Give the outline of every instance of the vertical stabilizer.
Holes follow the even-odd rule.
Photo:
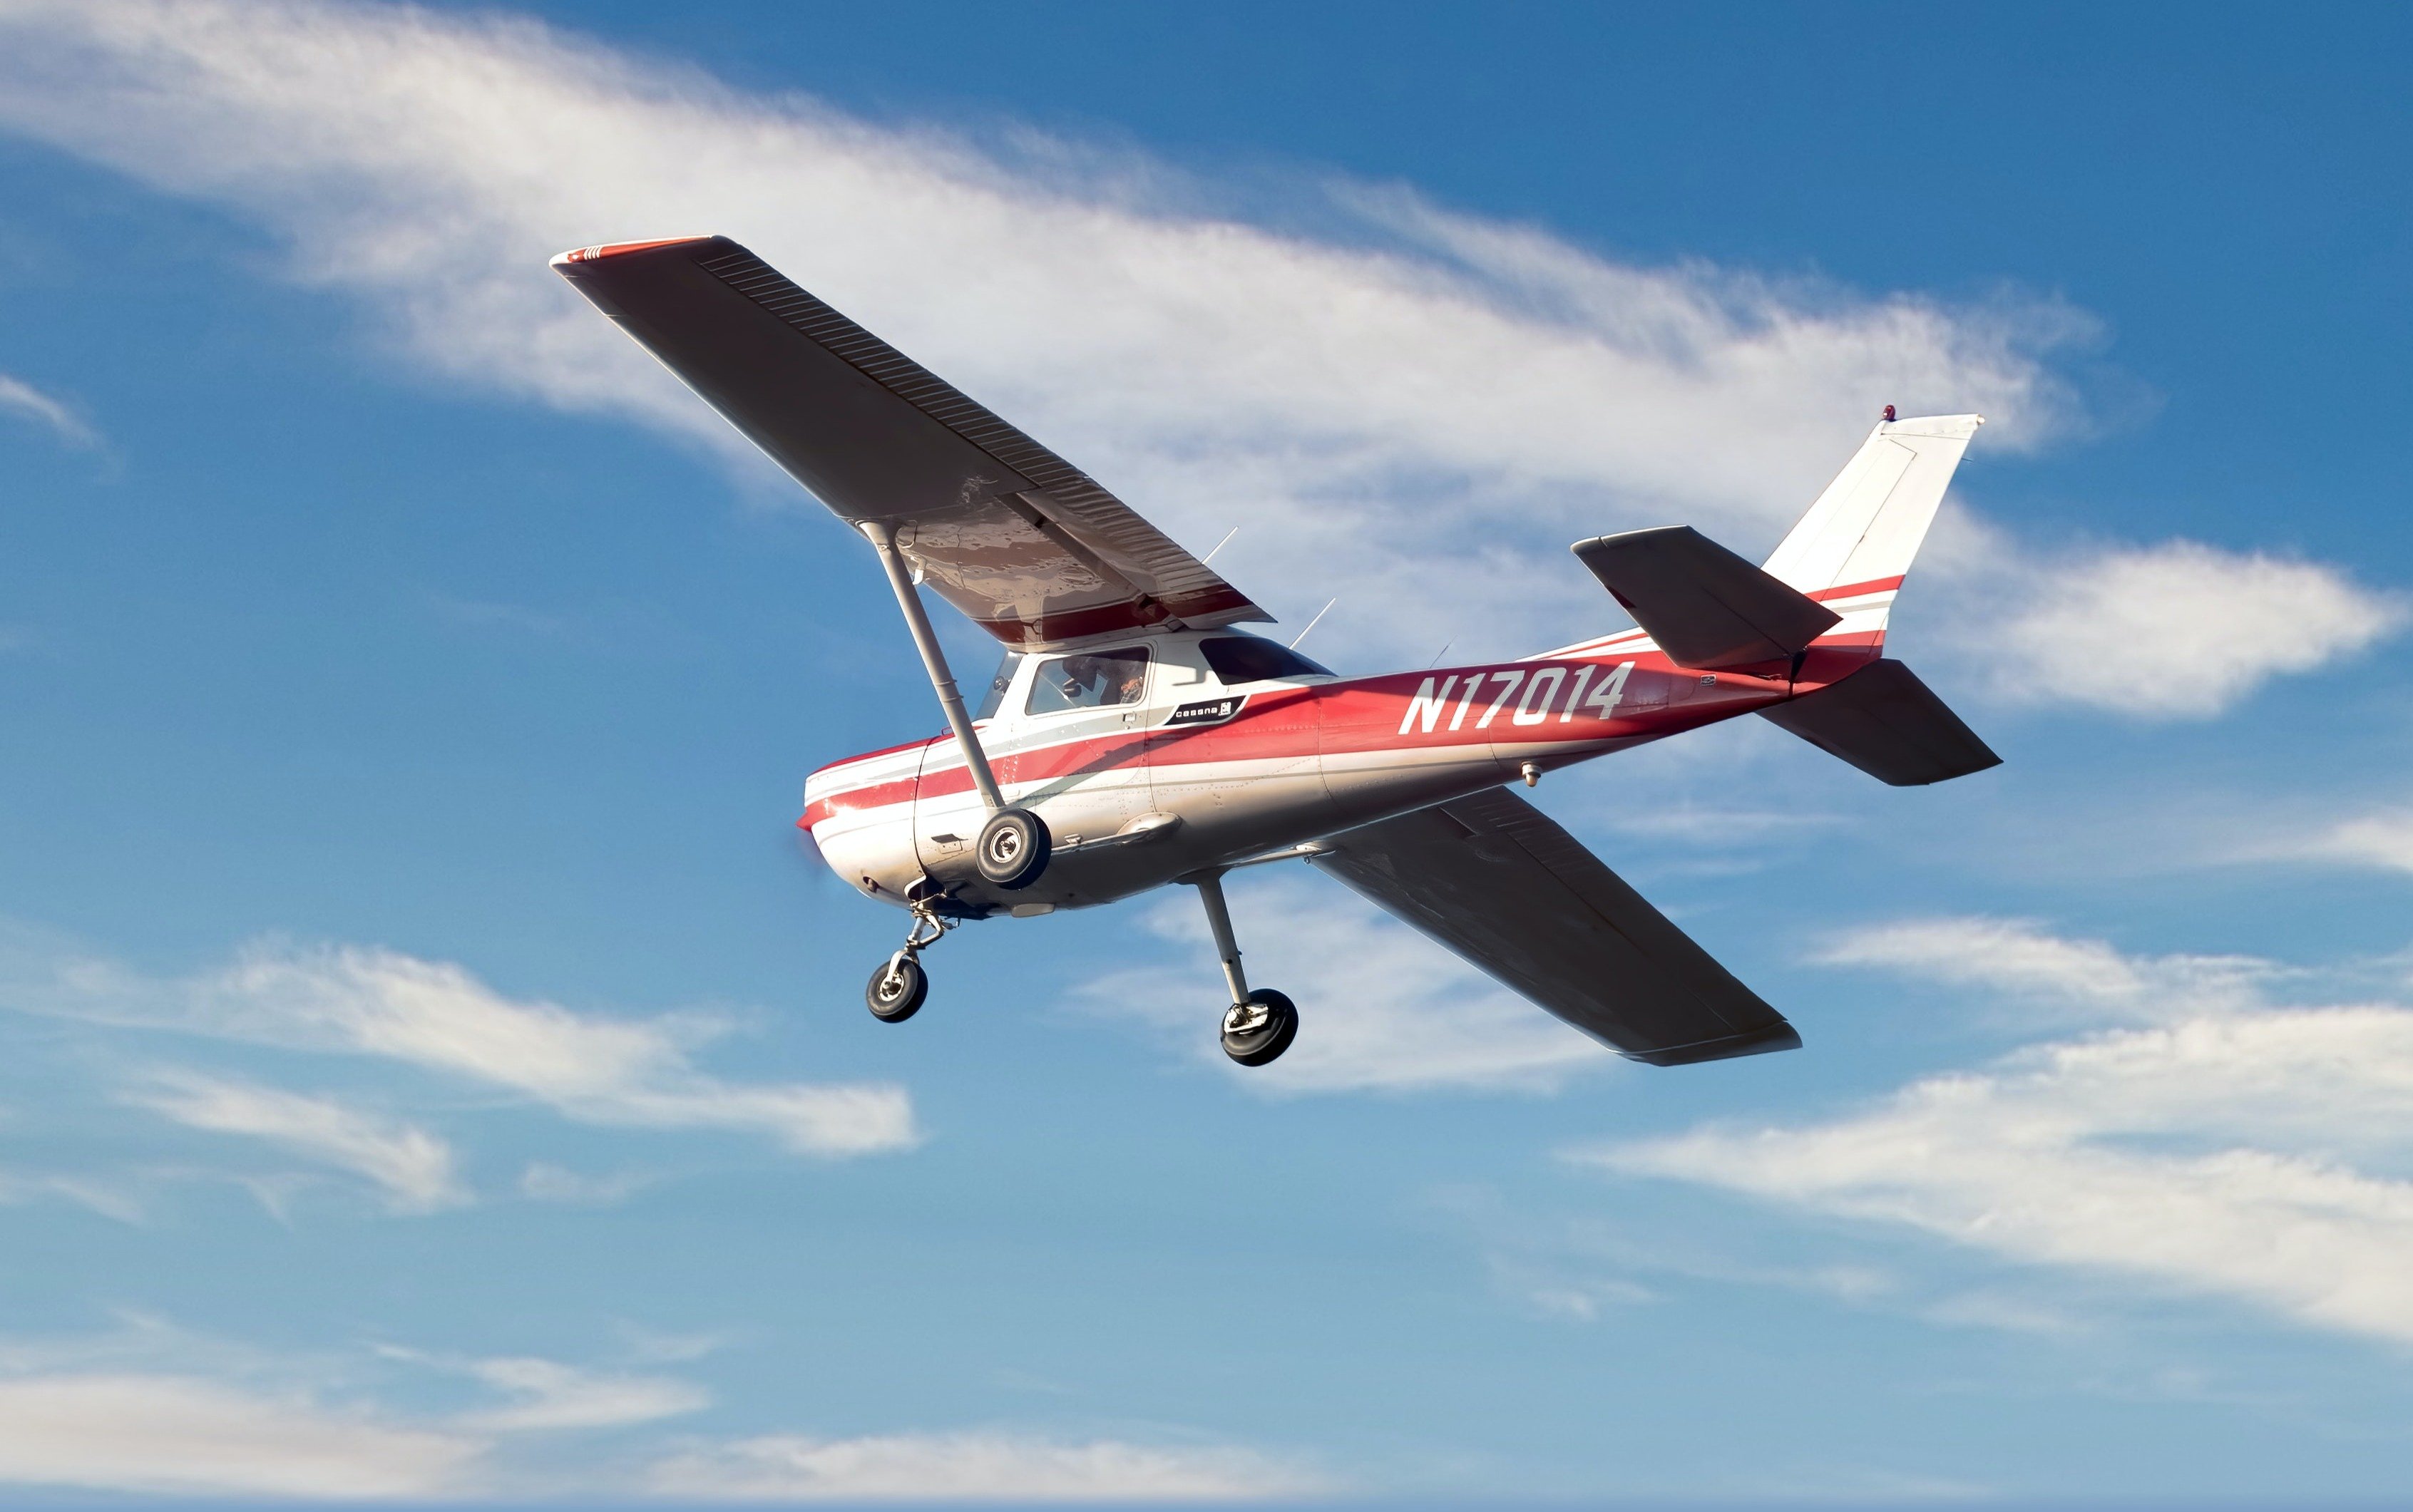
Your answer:
[[[1883,420],[1764,565],[1768,574],[1843,614],[1844,622],[1829,633],[1836,638],[1882,637],[1894,595],[1921,545],[1950,480],[1982,417],[1969,415]]]

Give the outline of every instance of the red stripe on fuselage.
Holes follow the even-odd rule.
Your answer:
[[[1165,727],[1071,739],[1056,744],[990,753],[1000,784],[1012,785],[1050,783],[1138,765],[1152,769],[1439,749],[1625,742],[1670,734],[1777,701],[1788,691],[1783,680],[1678,668],[1656,652],[1606,658],[1563,657],[1381,676],[1253,694],[1240,716],[1219,726]],[[839,815],[910,803],[916,794],[935,800],[970,790],[970,776],[945,735],[829,765],[814,780],[839,778],[847,766],[936,744],[917,778],[893,778],[818,796],[799,822],[808,829]],[[1606,719],[1577,698],[1626,662],[1633,666],[1613,713]],[[1821,660],[1822,683],[1857,668],[1867,654],[1838,645]],[[1410,707],[1428,686],[1443,704],[1429,733]],[[1521,695],[1542,681],[1551,684],[1547,697],[1523,702],[1527,722],[1517,723]]]

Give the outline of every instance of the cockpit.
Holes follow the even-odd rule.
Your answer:
[[[1153,673],[1161,698],[1194,698],[1209,685],[1226,689],[1270,682],[1300,682],[1336,677],[1330,669],[1281,643],[1247,634],[1225,631],[1199,637],[1158,635],[1145,643],[1044,656],[1011,651],[1003,656],[972,718],[988,721],[1005,715],[1037,717],[1080,710],[1098,711],[1147,703]]]

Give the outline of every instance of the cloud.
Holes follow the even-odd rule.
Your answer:
[[[1924,1077],[1860,1112],[1794,1126],[1706,1126],[1676,1137],[1604,1146],[1575,1157],[1603,1169],[1697,1182],[1814,1212],[1912,1228],[2018,1261],[2140,1278],[2177,1289],[2240,1299],[2308,1325],[2376,1338],[2413,1342],[2413,1183],[2402,1176],[2413,1156],[2413,1012],[2397,1006],[2281,1006],[2253,986],[2281,976],[2276,966],[2222,959],[2105,957],[2104,947],[1980,920],[1870,932],[1829,958],[1887,963],[1936,980],[2092,1002],[2105,1016],[2153,1021],[2027,1049],[1982,1070]],[[1954,927],[1974,949],[1953,954]]]
[[[101,438],[71,407],[22,380],[0,373],[0,413],[9,414],[37,422],[52,432],[57,439],[79,449],[98,447]]]
[[[699,1018],[609,1019],[578,1014],[548,1001],[507,999],[460,967],[375,948],[254,944],[224,969],[178,979],[148,977],[107,961],[44,951],[21,940],[0,953],[0,1006],[122,1026],[184,1032],[300,1050],[380,1056],[531,1096],[574,1121],[624,1127],[726,1129],[769,1136],[800,1154],[851,1156],[908,1148],[917,1140],[909,1095],[892,1084],[732,1083],[696,1069],[688,1051],[720,1028]]]
[[[2002,697],[2027,703],[2073,702],[2148,720],[2210,718],[2238,704],[2276,675],[2305,671],[2366,649],[2404,626],[2406,612],[2400,597],[2366,589],[2334,567],[2175,540],[2149,547],[2110,549],[2089,557],[2036,555],[2006,548],[1991,569],[1979,571],[1992,612],[1969,616],[1961,625]]]
[[[1398,186],[1295,177],[1208,184],[1149,158],[1007,128],[975,139],[925,124],[878,125],[800,95],[748,95],[688,68],[636,59],[524,20],[313,4],[15,3],[0,8],[0,123],[172,193],[227,206],[281,239],[295,279],[354,296],[422,369],[581,412],[611,413],[742,456],[745,444],[545,270],[553,252],[598,240],[711,229],[737,235],[811,288],[1058,448],[1195,545],[1245,527],[1220,564],[1280,611],[1301,617],[1348,583],[1319,643],[1349,654],[1532,649],[1615,617],[1563,543],[1606,529],[1694,520],[1745,550],[1769,545],[1843,462],[1883,404],[1987,412],[1989,448],[2032,448],[2074,433],[2080,409],[2048,359],[2096,336],[2090,317],[2048,300],[1953,304],[1915,293],[1874,294],[1693,263],[1646,267],[1602,257],[1537,228],[1454,213]]]
[[[2287,847],[2286,854],[2382,870],[2413,873],[2413,809],[2385,808],[2335,822],[2306,843]]]
[[[1294,1046],[1270,1066],[1238,1071],[1222,1056],[1215,1029],[1227,995],[1198,902],[1185,891],[1152,909],[1146,921],[1153,933],[1186,947],[1187,962],[1115,972],[1082,988],[1080,997],[1100,1011],[1147,1022],[1168,1042],[1190,1047],[1193,1058],[1234,1069],[1253,1089],[1281,1093],[1463,1089],[1549,1091],[1577,1072],[1606,1070],[1622,1064],[1614,1053],[1501,986],[1476,968],[1323,877],[1238,873],[1226,886],[1251,985],[1279,988],[1299,1006],[1302,1025]]]
[[[466,1202],[468,1197],[456,1180],[452,1149],[443,1140],[416,1126],[363,1113],[333,1100],[164,1069],[123,1094],[126,1100],[194,1128],[259,1137],[318,1161],[360,1174],[383,1188],[395,1211],[423,1212]]]
[[[1813,957],[1825,964],[1882,967],[1951,986],[1981,988],[2028,1003],[2056,1004],[2088,1019],[2152,1019],[2247,1006],[2278,968],[2255,957],[2180,955],[2127,957],[2104,941],[2069,939],[2050,934],[2032,921],[1980,917],[1946,917],[1906,920],[1844,932]]]
[[[524,1169],[519,1183],[520,1194],[534,1200],[581,1206],[608,1206],[617,1204],[650,1183],[651,1178],[640,1172],[620,1172],[606,1176],[589,1176],[546,1162],[532,1162]]]
[[[469,1361],[464,1368],[481,1383],[516,1399],[509,1405],[472,1414],[461,1420],[461,1426],[475,1432],[505,1433],[627,1426],[693,1413],[711,1405],[711,1395],[695,1384],[669,1377],[586,1371],[540,1358],[504,1358]]]
[[[0,1379],[0,1482],[157,1494],[299,1497],[328,1499],[432,1497],[459,1492],[484,1446],[472,1436],[397,1423],[375,1412],[326,1404],[303,1392],[268,1392],[205,1377],[121,1371],[57,1370]]]
[[[692,1448],[656,1464],[647,1486],[657,1495],[682,1499],[768,1501],[849,1499],[1028,1501],[1216,1501],[1298,1495],[1329,1489],[1319,1480],[1246,1449],[1149,1446],[1109,1440],[1069,1443],[999,1431],[904,1433],[833,1440],[778,1433]]]

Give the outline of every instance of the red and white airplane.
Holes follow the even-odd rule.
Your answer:
[[[1881,656],[1890,606],[1980,418],[1885,418],[1762,568],[1680,525],[1600,536],[1572,548],[1640,626],[1514,661],[1348,678],[1234,625],[1272,617],[1095,481],[723,237],[695,237],[581,247],[553,260],[560,274],[870,543],[888,575],[952,732],[830,764],[807,779],[802,825],[846,882],[912,915],[907,941],[870,978],[870,1011],[890,1022],[911,1017],[928,990],[919,953],[962,920],[1103,904],[1176,881],[1199,889],[1230,989],[1221,1043],[1235,1062],[1265,1064],[1291,1044],[1299,1018],[1289,998],[1246,982],[1220,882],[1229,869],[1298,858],[1325,872],[1625,1056],[1665,1066],[1799,1047],[1795,1028],[1562,829],[1504,785],[1721,720],[1755,712],[1888,784],[1931,784],[1997,765],[1999,758],[1903,665]],[[966,709],[929,624],[918,586],[925,583],[1009,648],[978,709]]]

